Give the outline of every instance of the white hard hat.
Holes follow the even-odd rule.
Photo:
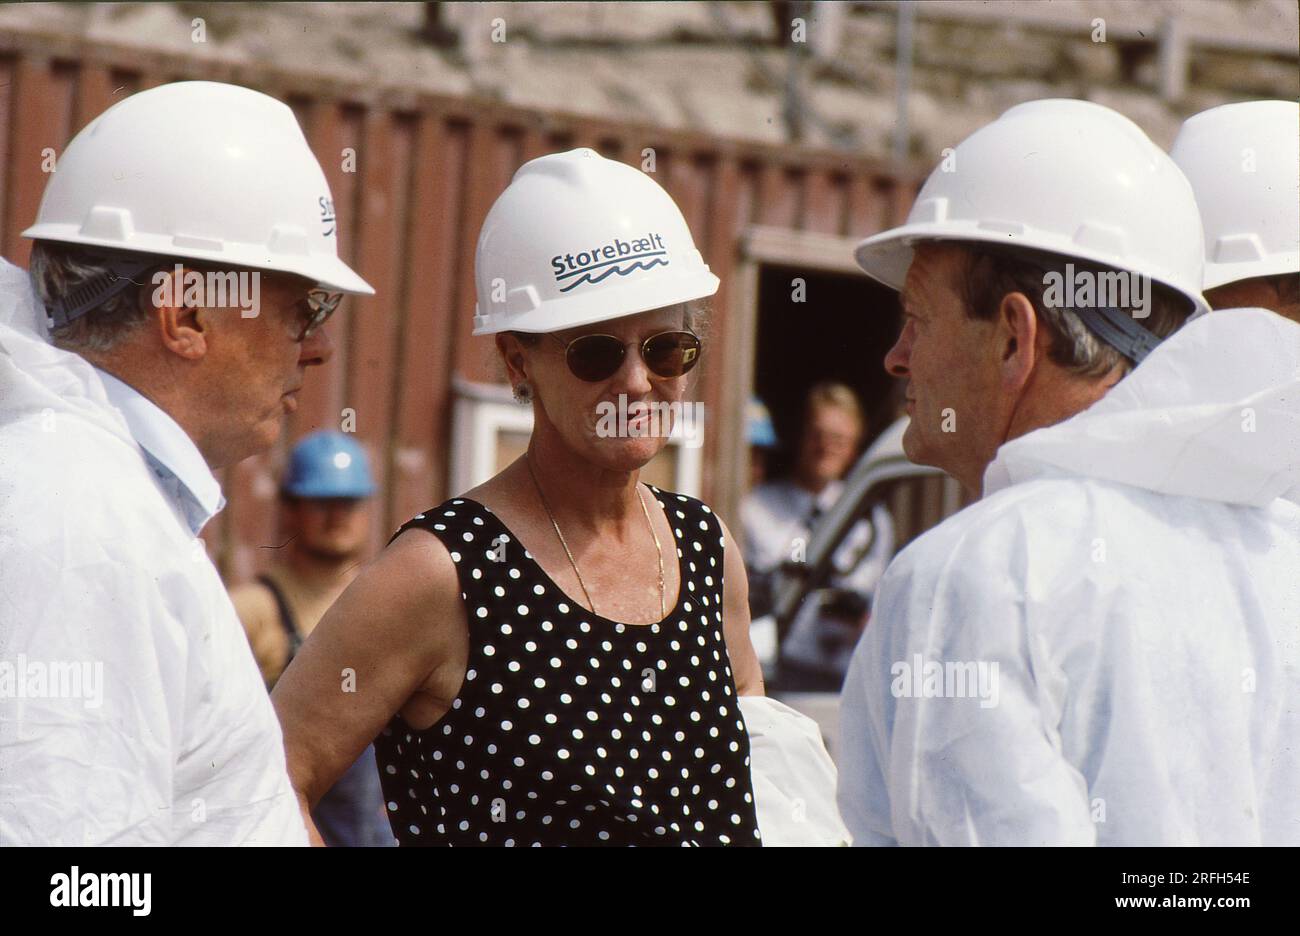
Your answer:
[[[489,211],[479,236],[475,255],[477,298],[473,335],[512,331],[542,333],[603,321],[714,295],[720,282],[703,261],[680,210],[666,192],[644,172],[583,148],[536,158],[523,165]]]
[[[1207,110],[1185,121],[1170,153],[1194,187],[1204,227],[1205,269],[1203,287],[1209,289],[1243,279],[1300,271],[1300,102],[1275,100],[1230,104]]]
[[[1201,223],[1191,186],[1172,160],[1129,119],[1103,105],[1078,100],[1046,99],[1017,105],[961,142],[927,179],[904,225],[864,239],[855,250],[857,262],[870,277],[901,291],[917,241],[969,241],[1032,248],[1144,275],[1186,296],[1200,313],[1209,309],[1200,292],[1203,260]]]
[[[22,233],[28,238],[292,273],[330,289],[372,295],[374,289],[337,257],[337,221],[327,181],[290,108],[272,97],[235,85],[202,81],[172,83],[136,93],[105,111],[72,139],[46,187],[35,224]]]

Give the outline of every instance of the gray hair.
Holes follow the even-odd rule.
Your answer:
[[[51,330],[51,342],[58,347],[75,352],[107,352],[148,321],[150,309],[139,288],[128,288],[107,298],[97,306],[75,320]],[[98,255],[103,251],[92,252],[75,245],[37,241],[33,246],[29,266],[30,274],[36,293],[47,310],[58,300],[88,282],[100,281],[113,273]],[[166,264],[166,258],[159,257],[159,266]],[[148,282],[142,278],[140,286]]]
[[[1078,270],[1101,276],[1115,276],[1117,271],[1086,261],[1023,248],[1002,248],[980,244],[962,244],[966,259],[961,291],[967,317],[989,321],[994,317],[1004,296],[1017,291],[1028,298],[1048,336],[1048,358],[1059,366],[1078,377],[1101,378],[1118,366],[1124,376],[1134,367],[1127,358],[1088,328],[1075,310],[1044,301],[1047,290],[1044,271],[1059,271],[1069,262]],[[1161,283],[1151,281],[1150,313],[1142,323],[1146,329],[1162,339],[1179,329],[1195,309],[1192,302],[1180,293]]]

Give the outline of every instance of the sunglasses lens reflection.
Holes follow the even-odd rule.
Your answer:
[[[654,336],[646,341],[643,347],[643,355],[648,368],[658,376],[666,378],[682,376],[693,368],[698,361],[700,349],[700,342],[697,336],[688,332],[669,332]]]

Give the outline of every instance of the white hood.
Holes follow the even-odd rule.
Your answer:
[[[0,257],[0,325],[8,325],[33,335],[43,340],[47,338],[45,312],[35,294],[28,273]]]
[[[78,355],[55,347],[48,342],[45,312],[34,292],[27,272],[0,257],[0,424],[12,422],[24,416],[76,414],[135,446],[124,419],[108,403],[102,383],[92,366]]]
[[[1160,493],[1242,505],[1263,506],[1280,497],[1300,504],[1300,325],[1263,309],[1230,309],[1194,319],[1159,346],[1139,367],[1087,410],[1060,424],[1038,430],[1004,444],[985,474],[984,494],[1034,478],[1065,474],[1118,482]]]

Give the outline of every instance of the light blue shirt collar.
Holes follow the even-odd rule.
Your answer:
[[[102,381],[109,402],[121,412],[133,437],[144,453],[148,463],[163,489],[180,510],[195,536],[227,503],[217,481],[196,445],[172,417],[132,387],[105,371],[94,368]]]

